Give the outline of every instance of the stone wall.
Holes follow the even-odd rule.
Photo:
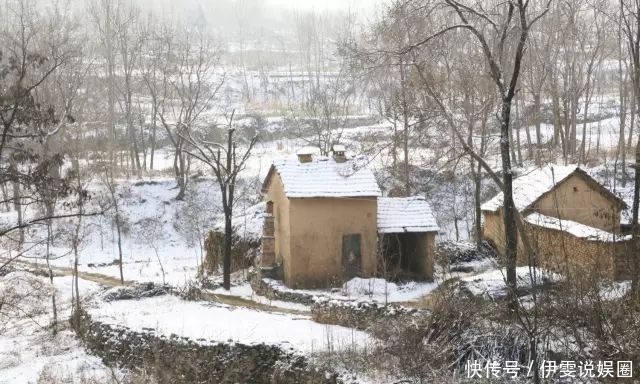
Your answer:
[[[431,313],[426,310],[420,310],[406,307],[395,304],[384,304],[373,302],[353,302],[323,299],[319,299],[312,306],[311,311],[313,320],[319,323],[338,325],[365,330],[376,324],[400,319],[412,320],[423,316],[427,316]]]
[[[271,300],[285,301],[307,305],[311,305],[315,303],[315,297],[312,295],[294,291],[295,290],[281,290],[275,287],[262,277],[261,273],[257,273],[250,277],[251,286],[255,294],[265,297]]]
[[[597,273],[603,278],[608,278],[616,280],[629,279],[632,261],[635,256],[632,241],[599,241],[581,238],[562,231],[530,224],[527,227],[531,241],[538,251],[541,266],[563,273],[567,268],[579,273]],[[527,263],[524,250],[520,241],[519,243],[518,261],[521,265]]]
[[[102,358],[107,365],[118,366],[134,370],[142,369],[151,374],[161,383],[183,384],[200,383],[222,384],[227,383],[244,383],[293,384],[298,383],[321,384],[334,384],[339,382],[336,374],[312,367],[305,357],[286,351],[277,346],[264,344],[246,345],[235,343],[212,343],[199,339],[197,343],[192,340],[174,335],[168,337],[157,335],[152,331],[138,332],[92,320],[88,314],[82,312],[80,325],[77,334],[91,352]]]

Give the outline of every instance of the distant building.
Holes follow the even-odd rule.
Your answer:
[[[629,237],[621,234],[620,222],[621,212],[626,206],[622,200],[577,166],[550,166],[526,172],[513,181],[513,194],[515,207],[524,219],[528,236],[537,252],[539,263],[549,268],[562,271],[567,268],[584,268],[615,278],[623,278],[627,276],[630,257]],[[505,250],[505,241],[503,219],[503,192],[481,205],[484,220],[483,229],[483,236],[503,255]],[[519,236],[519,262],[525,265],[528,261],[521,240]]]
[[[435,238],[438,228],[429,205],[422,198],[383,198],[375,178],[368,166],[366,157],[347,157],[343,146],[334,146],[332,157],[316,155],[313,150],[303,149],[296,155],[274,161],[263,184],[268,213],[264,226],[262,267],[265,271],[274,269],[280,272],[285,284],[291,287],[320,287],[336,285],[355,276],[368,277],[391,271],[421,279],[432,279]]]

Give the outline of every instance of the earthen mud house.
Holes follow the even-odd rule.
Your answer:
[[[551,269],[563,271],[567,268],[578,269],[585,269],[590,272],[596,271],[602,275],[618,279],[628,277],[631,254],[630,247],[630,237],[621,233],[621,212],[626,206],[622,200],[577,166],[546,166],[546,167],[529,171],[513,180],[513,192],[515,207],[520,213],[525,222],[527,235],[535,249],[540,264]],[[503,194],[501,192],[481,206],[484,221],[483,226],[483,236],[503,255],[505,247],[503,217]],[[528,258],[524,251],[522,240],[519,235],[519,264],[527,264]]]
[[[314,155],[311,151],[303,150],[296,155],[274,161],[263,184],[268,214],[265,220],[261,265],[264,271],[278,271],[286,285],[294,288],[332,286],[356,276],[367,277],[380,275],[383,269],[402,272],[420,279],[432,279],[435,238],[438,228],[429,205],[422,198],[383,198],[376,180],[364,157],[347,157],[342,146],[335,146],[332,157]]]

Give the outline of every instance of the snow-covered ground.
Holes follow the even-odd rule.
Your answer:
[[[270,300],[255,294],[247,282],[234,285],[231,291],[213,290],[214,294],[235,296],[297,313],[274,313],[210,302],[187,302],[173,296],[165,296],[132,301],[114,301],[91,307],[89,312],[99,320],[129,327],[135,330],[153,329],[162,334],[173,333],[195,339],[205,339],[211,342],[265,343],[284,345],[303,353],[318,352],[328,349],[364,348],[376,342],[365,333],[346,328],[315,323],[305,314],[310,308],[300,304]],[[205,167],[195,161],[191,171],[201,170],[206,178],[190,183],[188,196],[182,201],[176,201],[175,181],[168,177],[118,180],[118,195],[123,223],[122,243],[124,279],[130,281],[150,281],[182,286],[194,280],[202,261],[202,244],[206,231],[217,226],[221,213],[218,188]],[[26,301],[26,307],[32,315],[13,318],[0,324],[0,384],[34,382],[45,375],[77,378],[85,375],[105,383],[113,373],[96,358],[87,354],[68,329],[64,329],[55,337],[41,326],[47,324],[50,318],[47,289],[39,301]],[[258,144],[243,174],[243,185],[233,224],[244,229],[239,234],[255,239],[261,234],[264,204],[256,205],[259,186],[274,159],[296,152],[305,142],[299,139],[278,139]],[[79,259],[79,271],[95,273],[118,279],[120,275],[117,238],[113,209],[105,215],[84,218]],[[363,279],[357,278],[336,289],[295,291],[317,297],[348,301],[374,301],[382,303],[398,303],[417,300],[437,289],[438,283],[415,282],[396,284],[380,279]],[[470,263],[475,272],[451,274],[462,280],[473,294],[500,297],[506,294],[504,271],[483,260]],[[587,124],[587,149],[593,152],[598,145],[602,152],[618,144],[618,118],[607,118],[601,121]],[[55,222],[56,236],[52,250],[52,265],[71,268],[73,260],[68,239],[76,221]],[[362,138],[370,134],[382,139],[391,132],[385,124],[344,129],[343,140],[351,154],[366,148]],[[42,243],[45,226],[34,226],[27,234],[29,249],[21,260],[42,263],[45,249]],[[59,299],[61,323],[69,316],[70,277],[55,278]],[[390,164],[388,149],[383,148],[384,140],[378,140],[369,164],[378,174]],[[109,198],[99,177],[95,176],[89,187],[92,193],[91,209],[96,209],[100,204],[109,205]],[[411,163],[422,164],[439,156],[438,148],[422,147],[411,151]],[[172,167],[173,158],[167,149],[159,149],[154,160],[160,175]],[[623,284],[603,288],[603,298],[616,298],[629,287]],[[531,287],[528,267],[517,269],[519,287]],[[446,201],[437,206],[437,219],[450,218],[452,203]],[[1,290],[12,286],[13,277],[31,277],[16,273],[0,278]],[[439,222],[443,238],[454,236],[452,222]],[[490,164],[498,164],[495,150],[496,138],[492,136],[488,159]],[[14,247],[0,244],[0,257],[13,256],[17,251]],[[465,208],[454,214],[461,218],[460,228],[470,227]],[[543,123],[542,136],[545,142],[553,136],[553,126]],[[84,295],[98,290],[97,285],[83,281],[81,287]],[[559,276],[539,271],[540,280],[555,281]],[[14,213],[0,212],[0,222],[12,222]],[[34,208],[27,208],[26,217],[37,217],[38,213]],[[289,290],[279,281],[270,281],[279,290]],[[15,283],[15,290],[29,290],[27,286]],[[526,143],[525,128],[520,131],[522,143]],[[34,279],[46,287],[49,283],[40,277]],[[460,199],[466,190],[454,190]],[[535,143],[535,131],[531,128],[531,138]]]
[[[506,296],[507,292],[506,283],[506,273],[505,269],[494,269],[474,275],[461,278],[465,285],[473,295],[480,296],[485,296],[491,298],[500,298]],[[560,275],[538,268],[533,270],[525,266],[516,268],[516,276],[518,288],[531,288],[534,276],[537,286],[551,282],[557,281],[561,279]]]
[[[277,345],[300,352],[309,353],[327,351],[359,350],[370,347],[375,340],[366,333],[345,327],[319,324],[311,320],[308,316],[274,313],[208,302],[194,302],[186,301],[174,296],[168,295],[137,300],[116,300],[90,307],[88,311],[93,319],[111,324],[125,326],[136,331],[153,330],[160,334],[168,335],[174,334],[196,340],[204,339],[210,342],[233,342],[245,344],[270,344]]]
[[[353,278],[344,284],[341,288],[325,289],[305,289],[294,290],[287,287],[280,281],[269,279],[263,279],[269,284],[273,286],[276,290],[284,292],[292,292],[309,295],[321,299],[329,299],[345,301],[362,302],[362,301],[382,303],[395,303],[406,302],[418,299],[430,293],[438,287],[438,282],[410,282],[397,284],[380,278]]]
[[[184,201],[174,200],[177,193],[174,180],[157,178],[152,180],[119,180],[117,190],[122,228],[123,273],[126,281],[150,281],[158,283],[166,282],[176,286],[181,286],[194,279],[202,262],[202,245],[206,231],[214,227],[220,216],[217,206],[218,190],[213,181],[208,179],[192,183],[190,191]],[[105,214],[83,218],[79,256],[79,271],[96,273],[120,279],[118,239],[113,209]],[[73,267],[73,256],[69,239],[75,228],[77,220],[54,221],[54,245],[51,249],[51,262],[55,267]],[[46,255],[45,239],[46,227],[41,224],[32,227],[26,235],[25,253],[21,260],[42,264]],[[92,199],[86,208],[86,212],[97,212],[101,210],[100,206],[111,206],[107,192],[98,179],[89,186]],[[18,251],[15,245],[8,242],[0,250],[0,257],[7,257]],[[25,217],[38,217],[39,211],[26,209]],[[0,219],[11,220],[12,213],[1,212]]]
[[[117,383],[122,381],[123,373],[105,366],[100,359],[87,353],[76,338],[74,333],[69,327],[69,318],[71,314],[71,277],[54,277],[54,289],[47,279],[23,272],[14,272],[0,278],[0,297],[7,301],[0,311],[0,384],[19,384],[49,382],[82,383],[93,381],[101,383]],[[51,295],[52,289],[56,290],[59,321],[59,332],[55,336],[49,326],[52,318]],[[97,291],[98,285],[80,279],[79,289],[82,296]]]

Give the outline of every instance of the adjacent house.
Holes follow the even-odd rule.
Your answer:
[[[631,237],[621,234],[620,222],[621,212],[626,206],[622,200],[577,166],[562,166],[550,165],[543,168],[527,171],[513,181],[513,193],[515,208],[519,211],[527,226],[526,231],[537,252],[540,263],[552,269],[562,269],[568,267],[589,268],[615,278],[623,278],[627,275],[629,258],[628,243]],[[481,206],[483,217],[483,236],[502,254],[505,248],[503,216],[503,196],[502,192]],[[521,239],[519,237],[519,263],[526,263],[527,256],[523,250]]]
[[[343,146],[334,146],[332,157],[315,155],[313,150],[304,148],[297,155],[275,160],[263,184],[268,215],[265,219],[261,265],[264,270],[277,270],[286,285],[296,288],[307,287],[332,286],[356,276],[376,276],[388,267],[426,279],[432,279],[434,238],[438,228],[430,208],[426,202],[418,198],[400,199],[384,198],[365,157],[347,157]]]

